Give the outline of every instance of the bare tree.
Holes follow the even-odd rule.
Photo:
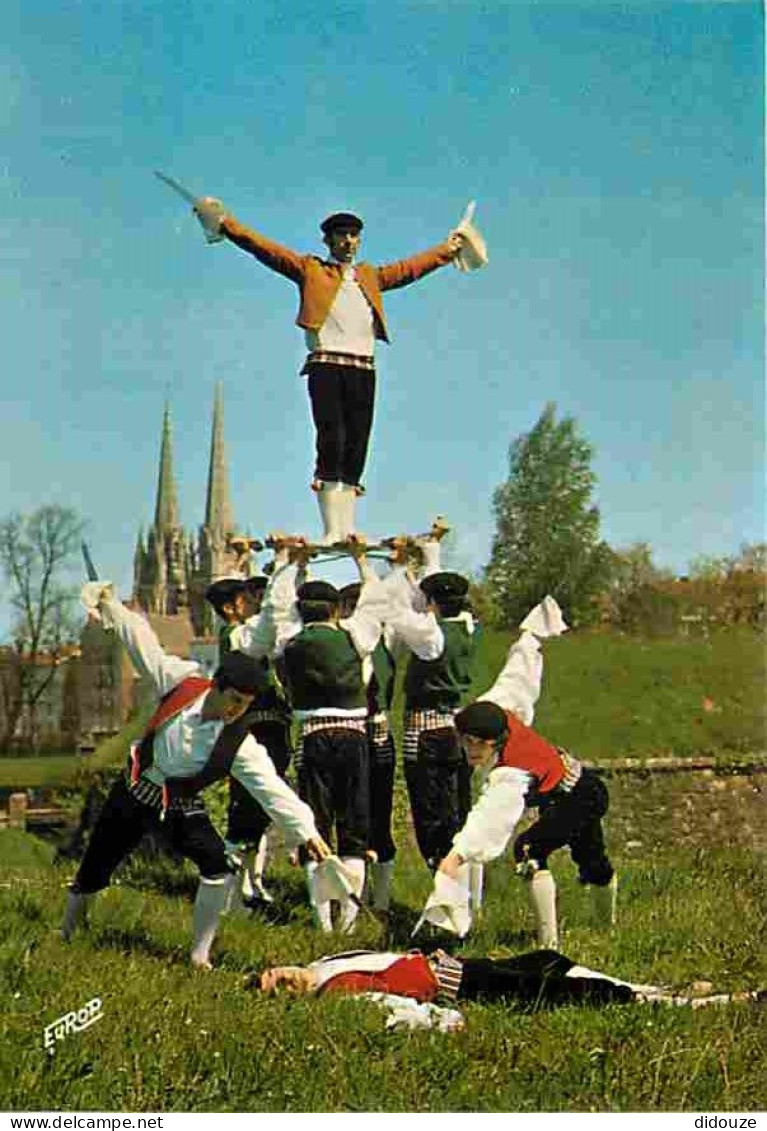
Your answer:
[[[0,523],[0,563],[10,586],[9,602],[13,611],[9,643],[4,647],[0,669],[1,716],[0,721],[0,747],[8,749],[21,719],[32,738],[36,733],[36,718],[39,705],[55,678],[68,644],[76,639],[78,628],[75,612],[76,586],[67,583],[67,575],[78,551],[83,530],[82,520],[72,508],[48,504],[28,515],[13,514]]]

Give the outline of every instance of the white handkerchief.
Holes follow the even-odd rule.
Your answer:
[[[473,218],[476,207],[476,201],[470,201],[460,221],[450,234],[461,234],[464,238],[464,242],[460,251],[453,261],[456,268],[464,272],[476,270],[488,264],[488,256],[486,243],[482,235],[473,223]]]
[[[435,874],[434,887],[425,905],[424,910],[413,932],[414,936],[424,923],[429,923],[463,938],[468,932],[471,925],[471,915],[469,907],[468,868],[463,864],[459,880],[455,880],[439,871]]]
[[[558,604],[554,598],[548,595],[525,617],[520,626],[521,630],[531,632],[539,638],[545,638],[559,635],[567,631],[567,627]]]

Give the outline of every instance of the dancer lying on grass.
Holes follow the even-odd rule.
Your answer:
[[[251,983],[263,992],[272,993],[281,988],[296,995],[334,993],[352,994],[375,993],[413,999],[418,1002],[487,1001],[506,999],[533,1006],[573,1004],[658,1003],[695,1008],[738,1001],[764,1001],[764,991],[695,995],[689,991],[678,994],[667,988],[629,982],[586,968],[554,950],[543,949],[501,959],[450,956],[440,950],[428,955],[416,950],[405,954],[359,951],[324,957],[304,966],[282,966],[265,969]]]

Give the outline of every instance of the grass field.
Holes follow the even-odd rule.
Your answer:
[[[526,1011],[512,1005],[468,1005],[463,1033],[387,1032],[376,1006],[347,999],[264,999],[242,986],[246,973],[274,961],[302,961],[349,947],[349,938],[320,936],[311,928],[301,875],[279,854],[271,870],[279,922],[270,925],[239,912],[226,918],[216,943],[213,973],[191,973],[187,961],[195,878],[188,866],[136,857],[97,902],[90,931],[66,946],[55,936],[73,866],[55,865],[52,845],[17,831],[0,832],[0,990],[7,1005],[0,1016],[0,1110],[507,1112],[758,1111],[764,1108],[765,1029],[763,1008],[743,1004],[700,1011],[639,1006]],[[620,874],[620,925],[610,934],[594,930],[566,853],[554,857],[564,952],[583,964],[632,980],[682,985],[704,979],[725,990],[765,986],[765,868],[757,834],[762,796],[756,778],[722,809],[713,785],[699,785],[694,809],[686,809],[689,780],[611,781],[610,849]],[[628,755],[714,752],[726,762],[763,749],[763,646],[756,636],[729,633],[719,640],[638,644],[627,640],[585,636],[551,642],[539,729],[595,761]],[[511,953],[534,946],[524,892],[506,859],[488,868],[486,912],[464,946],[464,954]],[[411,842],[400,803],[394,913],[389,936],[363,916],[353,946],[404,948],[431,881]],[[43,1050],[43,1026],[96,997],[103,999],[103,1020],[60,1043],[53,1057]],[[505,638],[488,634],[484,663],[491,675],[498,666]]]

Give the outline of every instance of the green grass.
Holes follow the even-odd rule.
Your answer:
[[[187,967],[195,877],[190,867],[136,856],[96,903],[90,931],[66,946],[55,935],[73,866],[53,864],[53,847],[27,834],[4,830],[0,835],[0,993],[6,1006],[0,1018],[0,1109],[182,1111],[758,1111],[764,1107],[764,1011],[745,1005],[698,1011],[631,1006],[526,1012],[511,1005],[466,1005],[467,1030],[458,1034],[388,1033],[375,1006],[346,999],[265,999],[242,987],[246,972],[279,961],[306,961],[332,949],[348,949],[350,939],[320,937],[311,926],[300,873],[279,857],[270,870],[280,918],[275,926],[236,913],[223,922],[209,976]],[[566,853],[554,856],[564,951],[580,962],[630,979],[684,985],[702,978],[725,990],[765,985],[765,868],[756,846],[765,842],[758,780],[739,776],[726,791],[710,779],[688,775],[609,778],[612,800],[607,839],[620,876],[620,925],[609,935],[591,928],[586,894],[577,884]],[[707,641],[652,641],[576,634],[548,644],[545,690],[536,721],[542,732],[596,761],[625,756],[713,753],[725,763],[764,748],[762,640],[750,633],[728,632]],[[524,890],[506,859],[488,868],[486,912],[465,944],[465,953],[512,953],[533,946]],[[392,934],[363,916],[353,946],[404,948],[431,882],[407,832],[402,786],[397,794],[398,854]],[[104,1020],[59,1044],[53,1057],[43,1051],[43,1026],[97,996],[103,998]],[[509,638],[488,633],[476,690],[484,690],[501,664]],[[121,761],[125,742],[117,739],[94,755],[99,765]],[[220,815],[222,802],[213,792],[211,809]],[[25,764],[53,764],[55,759],[24,759]]]
[[[536,727],[549,738],[580,753],[586,759],[602,763],[617,757],[648,757],[673,754],[680,757],[704,754],[727,761],[765,752],[767,733],[764,690],[767,677],[767,659],[761,635],[747,629],[728,629],[704,639],[658,638],[651,640],[617,635],[574,633],[545,644],[544,686],[536,717]],[[91,756],[0,757],[0,788],[79,785],[92,771],[120,763],[125,757],[128,739],[125,735],[106,741]],[[502,666],[511,638],[508,633],[484,632],[472,692],[479,694],[487,689]],[[126,728],[131,740],[139,734],[146,711]],[[397,721],[401,714],[401,698],[398,693],[394,714]]]
[[[0,991],[7,1006],[0,1021],[0,1105],[4,1110],[271,1111],[754,1111],[763,1108],[764,1014],[753,1006],[739,1005],[700,1011],[635,1006],[575,1007],[531,1013],[510,1005],[466,1005],[467,1031],[458,1034],[388,1033],[375,1006],[346,999],[265,999],[242,987],[246,972],[277,961],[304,961],[350,944],[345,937],[326,939],[311,929],[300,873],[280,860],[270,870],[282,920],[272,927],[239,913],[225,919],[215,949],[216,969],[208,976],[187,968],[193,872],[163,859],[148,864],[135,860],[95,907],[90,931],[66,946],[54,935],[64,902],[67,871],[51,863],[52,849],[27,834],[0,834]],[[582,963],[635,980],[685,984],[700,978],[730,990],[764,983],[765,870],[749,850],[722,847],[708,851],[665,846],[637,859],[618,851],[621,885],[621,925],[610,935],[591,929],[587,900],[566,858],[555,859],[565,951]],[[465,953],[510,953],[533,946],[523,888],[506,861],[499,861],[489,870],[486,913],[465,946]],[[353,946],[408,946],[408,933],[429,887],[429,876],[411,846],[404,847],[395,879],[394,939],[385,940],[380,926],[363,916]],[[96,996],[103,999],[104,1018],[89,1030],[60,1042],[54,1056],[43,1053],[43,1026]]]

